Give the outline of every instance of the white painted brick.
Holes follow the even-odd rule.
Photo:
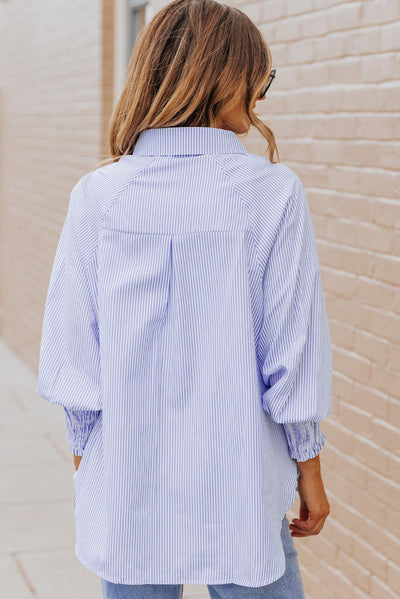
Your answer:
[[[399,270],[400,244],[400,59],[400,0],[262,0],[249,3],[233,0],[229,3],[242,9],[257,24],[270,45],[277,76],[265,102],[258,103],[256,113],[274,130],[283,163],[292,168],[303,181],[315,229],[333,345],[333,411],[322,425],[328,436],[321,458],[331,512],[319,537],[296,542],[308,599],[343,599],[392,598],[400,580],[400,568],[393,558],[399,548],[398,480],[400,472],[398,450],[400,387],[398,371],[400,327]],[[46,284],[72,185],[97,162],[102,151],[102,133],[107,112],[104,99],[112,84],[110,72],[103,82],[102,35],[109,30],[102,23],[102,1],[109,11],[113,0],[71,0],[63,3],[10,0],[0,2],[1,160],[0,327],[3,337],[35,370]],[[266,141],[253,130],[245,144],[264,151]],[[103,51],[110,52],[111,35],[107,37]],[[22,160],[26,166],[22,179],[18,166]],[[377,518],[369,517],[381,505]],[[153,7],[160,8],[165,4],[157,0]],[[24,247],[33,248],[27,257]],[[313,567],[318,554],[318,569]]]

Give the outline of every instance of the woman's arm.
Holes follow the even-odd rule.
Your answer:
[[[326,519],[330,512],[330,505],[325,491],[321,473],[320,456],[316,455],[315,457],[305,461],[298,461],[297,465],[299,473],[298,484],[298,490],[300,498],[300,503],[299,518],[294,518],[289,525],[293,536],[301,537],[319,534],[323,527]]]
[[[300,518],[294,518],[290,526],[293,536],[307,536],[320,533],[330,509],[321,475],[319,452],[326,441],[326,437],[321,431],[319,422],[304,421],[296,423],[284,423],[291,457],[296,460],[299,474],[298,483],[298,488],[300,499]]]

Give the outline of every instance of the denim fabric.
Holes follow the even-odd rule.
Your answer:
[[[304,591],[297,557],[297,553],[290,530],[288,518],[285,516],[282,521],[281,537],[286,559],[286,565],[285,574],[269,585],[257,587],[249,587],[232,584],[207,585],[209,594],[211,599],[305,599]],[[183,599],[183,585],[140,585],[118,584],[107,581],[101,578],[101,586],[104,599]]]

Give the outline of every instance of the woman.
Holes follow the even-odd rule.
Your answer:
[[[68,441],[74,453],[76,556],[86,568],[100,576],[104,598],[182,597],[182,584],[207,584],[211,598],[304,598],[294,539],[320,533],[330,509],[320,473],[319,453],[326,440],[318,425],[331,411],[331,346],[315,237],[302,183],[292,169],[273,160],[276,147],[273,132],[254,114],[255,102],[263,99],[274,75],[269,48],[256,26],[241,10],[210,0],[175,0],[159,11],[141,33],[131,57],[126,83],[109,125],[110,159],[81,178],[72,191],[52,270],[44,315],[37,392],[44,398],[65,408]],[[249,153],[237,135],[246,133],[253,124],[268,142],[269,158]],[[300,515],[289,524],[286,513],[299,491]]]

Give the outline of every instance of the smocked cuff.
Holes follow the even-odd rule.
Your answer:
[[[101,411],[82,411],[70,410],[64,407],[66,422],[66,440],[75,455],[82,456],[87,441],[91,431]]]
[[[284,423],[283,422],[287,438],[291,457],[299,461],[306,461],[318,455],[326,441],[326,437],[321,430],[319,422],[306,422],[290,423]]]

